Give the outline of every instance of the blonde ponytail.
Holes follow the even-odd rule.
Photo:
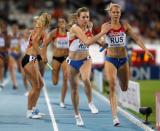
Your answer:
[[[111,2],[105,9],[109,14],[110,12],[112,8],[112,7],[116,7],[120,8],[121,11],[121,6],[118,4],[113,3]]]
[[[44,27],[50,24],[51,19],[51,15],[50,15],[47,13],[42,13],[36,20],[35,28],[36,27]]]

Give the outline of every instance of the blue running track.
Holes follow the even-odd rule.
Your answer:
[[[70,96],[70,88],[68,91],[65,101],[67,108],[60,108],[59,104],[60,100],[60,93],[62,81],[61,78],[57,86],[53,86],[51,80],[51,72],[47,71],[45,74],[45,80],[47,91],[49,97],[50,105],[52,110],[49,112],[43,90],[41,93],[41,95],[38,101],[37,106],[40,110],[42,112],[46,114],[43,118],[39,120],[27,119],[25,115],[27,110],[27,97],[24,95],[25,91],[20,74],[17,74],[19,89],[14,91],[12,88],[11,80],[6,84],[4,88],[0,93],[0,131],[54,131],[53,125],[56,124],[59,131],[143,131],[143,130],[131,122],[121,114],[118,114],[121,123],[120,127],[114,127],[112,123],[111,112],[109,105],[102,99],[98,96],[94,94],[93,96],[93,100],[95,104],[99,110],[99,114],[92,114],[88,108],[87,99],[85,95],[84,90],[80,85],[79,91],[80,95],[80,102],[79,106],[80,112],[84,121],[85,127],[76,127],[73,109]],[[56,123],[52,120],[53,116],[50,116],[51,112],[53,112]]]

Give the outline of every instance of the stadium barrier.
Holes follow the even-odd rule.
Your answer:
[[[124,92],[122,92],[119,84],[118,80],[117,78],[116,88],[117,98],[118,102],[122,107],[130,109],[138,113],[139,113],[139,108],[141,107],[140,100],[140,87],[139,83],[135,82],[130,80],[128,86],[128,90]]]

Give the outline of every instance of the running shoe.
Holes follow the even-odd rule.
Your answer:
[[[1,83],[0,85],[0,90],[1,92],[4,87]]]
[[[120,124],[119,120],[117,116],[114,116],[113,119],[113,125],[115,126],[119,126]]]
[[[18,86],[14,85],[13,86],[13,90],[17,90],[18,88]]]
[[[65,108],[66,107],[64,103],[62,102],[60,102],[60,106],[61,108]]]
[[[26,96],[30,95],[29,94],[29,91],[28,90],[27,92],[23,94]]]
[[[84,126],[84,123],[80,114],[79,115],[75,115],[76,123],[77,126]]]
[[[32,110],[28,110],[26,114],[26,117],[30,119],[39,119],[43,116],[38,115],[34,112]]]
[[[91,113],[96,114],[100,111],[96,108],[96,107],[93,102],[90,102],[88,105],[91,111]]]
[[[3,89],[4,87],[3,83],[0,83],[0,88]]]
[[[40,110],[35,107],[32,108],[32,109],[34,113],[40,116],[45,116],[45,114],[40,112]]]

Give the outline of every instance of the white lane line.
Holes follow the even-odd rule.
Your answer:
[[[118,106],[118,110],[122,115],[123,113],[124,118],[125,117],[130,121],[139,127],[145,130],[146,131],[154,131],[154,130],[150,128],[150,127],[146,125],[141,121],[136,118],[132,115],[123,109]],[[94,94],[96,94],[98,97],[107,102],[107,103],[110,107],[110,103],[108,99],[101,94],[95,90],[93,90]]]
[[[58,131],[58,127],[55,119],[52,107],[50,101],[47,91],[45,81],[44,84],[43,90],[45,98],[48,108],[51,119],[53,128],[53,131]]]
[[[51,70],[53,70],[52,66],[48,63],[47,64],[48,68]]]

